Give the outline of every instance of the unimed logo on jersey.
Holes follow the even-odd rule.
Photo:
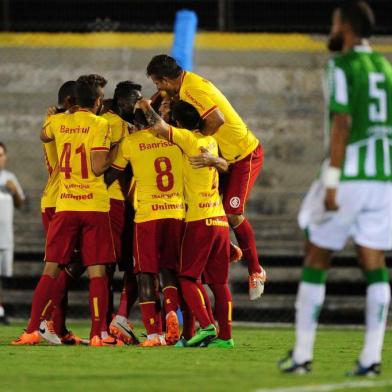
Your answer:
[[[231,198],[229,203],[232,208],[238,208],[240,206],[240,202],[241,202],[239,197],[236,196]]]

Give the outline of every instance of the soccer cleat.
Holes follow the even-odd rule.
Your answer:
[[[198,346],[202,343],[204,344],[209,342],[217,336],[217,331],[215,325],[211,324],[210,325],[203,329],[199,329],[193,337],[187,341],[187,346],[189,347],[193,347]]]
[[[123,346],[126,344],[125,343],[118,339],[114,337],[109,335],[108,337],[104,338],[103,339],[96,335],[91,339],[90,340],[89,345],[97,347],[102,346],[112,346],[114,347],[119,346]]]
[[[377,376],[381,374],[381,363],[375,363],[368,367],[363,367],[358,361],[357,366],[357,368],[352,371],[346,373],[347,376],[357,376],[372,377]]]
[[[264,290],[264,284],[266,280],[266,273],[264,269],[262,269],[260,273],[252,273],[249,277],[249,297],[251,301],[258,299],[263,294]]]
[[[151,337],[146,339],[144,342],[140,343],[139,347],[151,347],[166,346],[166,342],[164,337],[161,335],[153,334],[155,335]]]
[[[110,334],[121,340],[127,344],[133,344],[135,345],[140,343],[134,331],[134,327],[125,317],[116,315],[113,319],[109,327]]]
[[[231,263],[235,263],[239,262],[242,258],[243,257],[243,253],[241,249],[236,245],[232,242],[230,242],[230,261]]]
[[[55,345],[61,345],[62,343],[61,339],[59,337],[54,330],[53,321],[45,320],[43,320],[40,324],[39,328],[39,332],[42,338],[46,340],[48,342]]]
[[[175,347],[179,348],[183,348],[187,347],[187,340],[183,337],[181,337],[177,342],[175,345]]]
[[[88,345],[89,343],[89,341],[85,339],[83,339],[73,334],[72,331],[68,331],[66,335],[65,335],[60,338],[63,345]]]
[[[29,333],[25,332],[19,337],[11,342],[12,345],[32,345],[39,344],[42,340],[40,335],[38,331],[33,331],[35,332]]]
[[[311,361],[307,361],[301,364],[296,363],[293,358],[292,355],[292,351],[290,351],[286,357],[279,361],[277,365],[279,369],[282,373],[293,374],[303,375],[308,373],[311,372]]]
[[[233,339],[224,340],[222,339],[216,338],[218,339],[214,339],[207,344],[207,347],[210,348],[234,348],[234,343]]]
[[[179,322],[177,315],[174,311],[171,311],[167,314],[166,319],[166,334],[165,339],[167,344],[169,345],[173,345],[178,341],[180,337],[180,333]]]

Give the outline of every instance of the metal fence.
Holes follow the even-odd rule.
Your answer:
[[[240,320],[267,321],[292,321],[296,287],[300,272],[303,237],[296,224],[296,215],[303,194],[316,174],[324,154],[323,141],[323,101],[321,81],[328,55],[324,49],[325,37],[299,34],[235,34],[201,33],[197,36],[195,54],[195,71],[213,81],[226,95],[264,145],[266,155],[265,166],[257,182],[248,205],[247,213],[254,226],[261,260],[268,268],[270,278],[263,301],[251,304],[247,299],[247,272],[244,265],[235,266],[231,272],[231,282],[235,298],[235,318]],[[55,103],[57,91],[61,83],[85,73],[100,73],[109,80],[106,96],[110,96],[118,81],[131,79],[141,83],[147,96],[154,92],[153,84],[145,77],[145,66],[154,54],[169,52],[172,40],[171,33],[135,34],[131,33],[57,34],[7,34],[0,34],[0,86],[2,93],[0,104],[0,140],[6,143],[9,151],[9,169],[17,175],[29,199],[28,207],[16,214],[15,225],[17,258],[14,278],[7,283],[6,306],[14,316],[26,316],[33,288],[41,269],[40,260],[44,245],[44,238],[40,220],[39,199],[47,177],[38,136],[47,106]],[[362,321],[362,303],[357,297],[365,292],[360,273],[353,270],[354,264],[342,262],[339,270],[333,273],[329,291],[332,295],[323,318],[328,321]],[[87,313],[86,281],[82,280],[71,296],[71,316],[76,317]],[[387,37],[374,40],[384,50],[390,50]],[[346,296],[343,310],[337,305],[342,295]],[[121,287],[118,279],[116,288]]]

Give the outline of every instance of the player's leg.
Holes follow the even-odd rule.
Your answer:
[[[159,270],[159,240],[155,234],[159,231],[160,220],[139,223],[135,223],[134,228],[134,270],[137,276],[139,298],[139,302],[142,318],[147,334],[147,340],[140,345],[147,347],[165,345],[166,343],[162,333],[161,315],[157,310],[156,280]]]
[[[4,284],[7,280],[11,278],[13,274],[13,248],[9,248],[5,249],[0,249],[0,324],[9,325],[9,321],[5,314],[5,310],[3,304],[3,290]]]
[[[360,192],[366,195],[367,202],[363,211],[358,215],[353,232],[354,241],[357,245],[359,261],[367,281],[366,304],[366,330],[364,344],[358,363],[357,369],[350,374],[357,375],[375,375],[381,372],[381,356],[386,323],[390,301],[391,294],[388,271],[386,267],[384,250],[390,250],[392,246],[392,219],[392,189],[389,183],[368,183],[360,185]]]
[[[182,242],[179,273],[179,280],[182,294],[186,304],[193,313],[201,328],[186,344],[190,346],[196,346],[202,343],[203,341],[207,343],[216,336],[216,328],[209,316],[207,309],[204,295],[200,287],[201,276],[203,272],[211,250],[210,226],[207,227],[205,221],[187,222]],[[198,246],[196,253],[195,246]]]
[[[231,165],[228,179],[224,187],[223,199],[224,207],[226,213],[231,227],[235,235],[244,257],[248,261],[249,283],[249,294],[251,301],[260,297],[264,290],[264,283],[266,279],[266,275],[259,262],[254,232],[250,223],[244,215],[244,207],[263,164],[263,151],[260,145],[255,151],[245,158]]]
[[[390,304],[391,292],[388,272],[385,262],[385,256],[383,251],[367,248],[368,247],[358,246],[358,256],[367,281],[366,306],[366,330],[364,344],[362,351],[360,355],[357,369],[351,375],[375,375],[380,374],[381,368],[381,360],[383,343],[389,306]]]
[[[78,212],[81,224],[80,238],[81,250],[80,248],[83,265],[87,267],[90,282],[89,285],[89,301],[91,317],[90,346],[96,346],[109,345],[111,346],[122,345],[123,343],[108,335],[107,317],[108,301],[108,288],[107,265],[115,264],[116,258],[111,233],[109,214],[104,212]]]
[[[215,316],[219,326],[219,332],[217,338],[211,341],[207,347],[213,347],[230,348],[234,347],[234,343],[232,339],[232,298],[228,283],[229,274],[230,252],[230,244],[229,227],[217,226],[211,226],[213,244],[211,250],[203,275],[205,281],[211,289],[215,299]],[[226,220],[226,218],[220,218],[219,221]]]

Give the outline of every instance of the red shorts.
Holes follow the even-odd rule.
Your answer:
[[[238,215],[243,214],[246,201],[247,201],[256,179],[260,172],[263,165],[264,156],[261,144],[259,144],[257,148],[250,154],[241,160],[234,163],[229,166],[229,172],[220,178],[221,186],[221,191],[223,195],[223,204],[226,214]]]
[[[190,277],[199,280],[203,275],[203,281],[208,284],[224,284],[228,282],[230,254],[230,246],[229,227],[226,217],[216,217],[197,221],[187,222],[185,228],[181,249],[179,276]]]
[[[54,207],[48,207],[44,209],[44,210],[41,214],[42,222],[44,227],[45,235],[47,235],[48,231],[49,225],[55,214],[56,208]]]
[[[110,199],[110,212],[109,212],[111,228],[113,236],[113,241],[116,254],[116,258],[120,271],[133,272],[132,255],[133,233],[133,226],[134,212],[129,202],[114,199]]]
[[[134,269],[135,273],[158,273],[162,268],[171,269],[177,271],[179,262],[179,256],[184,224],[182,220],[168,218],[164,219],[155,220],[139,223],[135,223],[134,228]]]
[[[56,213],[51,222],[49,228],[46,242],[45,261],[54,262],[61,264],[67,264],[71,261],[71,256],[76,246],[80,242],[80,250],[82,262],[85,266],[89,266],[115,263],[115,254],[109,216],[108,212],[70,211],[62,211]]]

